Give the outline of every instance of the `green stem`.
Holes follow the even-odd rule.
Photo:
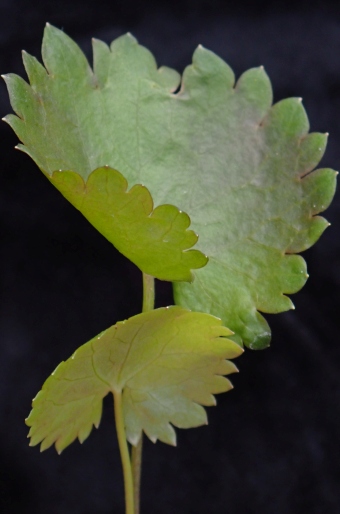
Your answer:
[[[143,273],[143,301],[142,312],[146,312],[150,311],[154,309],[155,297],[155,292],[154,277]]]
[[[135,509],[134,514],[140,514],[140,491],[141,475],[142,457],[143,437],[143,433],[137,445],[132,447],[132,468],[134,487],[134,497]],[[154,277],[143,273],[143,303],[142,312],[146,312],[150,311],[154,309],[155,297],[155,292]]]
[[[121,392],[113,392],[114,400],[114,407],[115,421],[118,441],[122,465],[125,491],[125,500],[126,514],[135,514],[134,501],[134,488],[130,457],[125,430],[122,407],[122,397]]]
[[[132,471],[134,483],[134,501],[135,509],[134,514],[140,514],[140,497],[141,475],[142,457],[143,437],[142,433],[140,439],[136,446],[132,446]]]

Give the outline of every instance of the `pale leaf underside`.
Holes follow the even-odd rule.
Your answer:
[[[78,349],[70,359],[61,363],[47,380],[33,402],[32,410],[26,422],[30,427],[29,437],[33,446],[40,443],[42,451],[54,443],[59,453],[77,438],[82,442],[88,437],[94,424],[97,428],[101,418],[103,397],[110,393],[122,393],[123,407],[127,438],[134,446],[139,441],[142,431],[154,442],[158,439],[169,444],[176,444],[176,435],[172,425],[181,428],[192,428],[207,423],[206,412],[202,406],[216,405],[214,395],[231,389],[230,381],[223,376],[237,371],[235,365],[227,359],[233,359],[242,353],[242,349],[227,337],[232,333],[221,324],[221,320],[207,314],[191,312],[178,306],[174,306],[140,314],[111,327]]]

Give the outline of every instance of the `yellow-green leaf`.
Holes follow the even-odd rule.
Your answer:
[[[235,358],[242,353],[241,347],[226,337],[232,333],[221,324],[221,320],[207,314],[197,313],[175,306],[156,310],[135,316],[126,321],[117,323],[78,349],[70,359],[61,363],[47,380],[33,402],[33,408],[26,421],[30,428],[31,445],[41,444],[41,451],[54,444],[59,453],[77,438],[82,442],[88,437],[94,424],[97,428],[101,418],[102,400],[109,392],[122,393],[124,415],[127,437],[131,444],[137,444],[143,430],[154,443],[158,439],[169,444],[176,444],[176,436],[173,427],[186,428],[199,426],[207,422],[204,406],[216,405],[214,395],[231,389],[230,381],[223,376],[237,371],[235,365],[227,359]]]
[[[199,250],[189,250],[197,241],[197,235],[192,231],[187,229],[190,224],[190,216],[171,205],[160,205],[154,209],[152,198],[147,188],[141,185],[135,185],[127,192],[128,184],[124,177],[116,170],[104,166],[92,172],[86,181],[78,174],[70,171],[54,172],[50,180],[75,207],[123,254],[138,266],[142,271],[159,279],[173,281],[192,281],[192,270],[206,265],[207,259]]]

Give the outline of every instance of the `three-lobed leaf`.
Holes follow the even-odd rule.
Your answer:
[[[176,434],[171,424],[180,428],[196,427],[207,422],[204,406],[216,405],[214,395],[227,391],[232,387],[229,380],[223,376],[237,371],[235,365],[227,359],[236,358],[243,350],[234,342],[227,338],[232,333],[221,324],[221,320],[207,314],[191,312],[178,306],[174,306],[140,314],[111,327],[79,348],[70,359],[61,363],[47,380],[33,402],[33,408],[26,422],[30,427],[31,446],[41,443],[41,451],[54,444],[59,453],[77,438],[82,442],[88,437],[94,424],[97,428],[101,418],[103,397],[110,392],[122,394],[123,409],[127,438],[134,445],[138,443],[143,430],[154,443],[158,439],[169,444],[176,444]]]
[[[194,310],[209,312],[220,317],[235,333],[235,338],[253,348],[262,348],[269,344],[270,330],[260,312],[277,313],[293,307],[287,295],[298,291],[305,283],[307,276],[304,259],[294,254],[310,248],[329,224],[318,214],[327,208],[335,191],[335,172],[328,169],[312,171],[321,159],[326,146],[326,135],[309,133],[308,119],[299,99],[284,100],[273,106],[270,81],[262,68],[252,69],[244,73],[235,84],[234,73],[223,60],[201,46],[195,51],[192,64],[183,73],[180,91],[174,94],[181,77],[173,70],[157,67],[153,56],[130,35],[118,38],[109,47],[101,41],[93,41],[94,66],[93,71],[77,45],[61,31],[47,25],[45,30],[42,52],[45,68],[34,58],[24,53],[24,62],[31,86],[15,75],[6,76],[12,105],[18,116],[9,115],[6,119],[23,143],[20,148],[31,156],[48,176],[58,169],[76,171],[86,180],[94,169],[107,164],[123,173],[130,186],[142,183],[148,187],[156,205],[170,203],[189,213],[193,228],[200,236],[197,248],[209,257],[209,265],[195,271],[193,284],[174,283],[176,303]]]
[[[137,265],[143,272],[159,279],[173,281],[192,281],[192,270],[204,266],[208,259],[199,250],[189,250],[197,241],[197,236],[193,231],[187,230],[190,224],[189,216],[171,205],[161,205],[153,209],[153,200],[147,188],[141,185],[135,185],[127,192],[128,184],[124,177],[116,170],[106,167],[92,171],[86,182],[78,173],[67,171],[53,173],[50,180],[61,192],[94,226],[101,233],[124,255]]]

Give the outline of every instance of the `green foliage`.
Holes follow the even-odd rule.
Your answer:
[[[171,205],[162,205],[153,210],[153,202],[150,194],[146,187],[137,184],[127,192],[127,183],[125,179],[119,172],[107,167],[94,170],[89,176],[86,182],[79,174],[72,172],[54,172],[50,180],[62,193],[118,250],[132,261],[145,273],[160,279],[172,281],[177,280],[192,280],[191,269],[202,267],[206,264],[207,258],[200,252],[196,250],[187,250],[197,242],[197,235],[192,231],[186,230],[190,224],[190,217]]]
[[[335,172],[327,169],[311,172],[321,159],[326,145],[326,135],[309,133],[308,119],[299,99],[284,100],[273,106],[270,81],[262,68],[252,69],[244,73],[235,85],[234,74],[227,64],[213,53],[201,47],[195,51],[192,64],[184,72],[179,93],[174,93],[180,82],[180,76],[173,70],[157,67],[153,56],[130,35],[118,38],[109,47],[101,41],[93,41],[94,65],[93,71],[77,45],[62,32],[48,25],[45,30],[42,53],[45,68],[35,58],[24,53],[24,63],[31,85],[13,74],[6,77],[13,108],[17,115],[9,115],[6,119],[23,143],[19,147],[31,156],[42,170],[51,177],[55,170],[72,170],[86,180],[94,169],[108,165],[120,171],[131,185],[146,184],[157,206],[170,203],[189,213],[193,228],[200,236],[197,248],[209,257],[209,265],[195,271],[193,284],[175,283],[175,300],[179,305],[218,316],[234,331],[236,340],[254,348],[263,348],[269,344],[271,330],[259,312],[276,313],[292,308],[292,302],[286,295],[298,291],[305,283],[307,276],[304,259],[294,254],[309,248],[327,227],[327,221],[317,215],[329,205],[335,191]]]
[[[14,74],[5,76],[14,113],[4,118],[22,141],[18,147],[32,157],[49,181],[121,252],[144,272],[143,313],[110,327],[84,345],[54,371],[33,401],[32,411],[26,421],[32,446],[40,443],[42,451],[54,444],[59,453],[77,438],[82,443],[100,423],[103,399],[109,392],[113,393],[115,417],[125,485],[126,513],[138,513],[142,432],[152,440],[176,445],[175,427],[188,428],[208,423],[204,406],[215,405],[215,395],[233,387],[225,376],[238,370],[230,360],[242,354],[241,344],[260,350],[270,343],[270,328],[260,312],[277,313],[294,307],[287,295],[297,292],[307,280],[306,263],[298,254],[315,243],[329,223],[318,215],[328,207],[334,195],[336,173],[328,168],[314,171],[326,148],[326,134],[309,134],[309,123],[300,99],[292,98],[272,105],[271,84],[263,68],[247,70],[236,83],[233,72],[224,61],[200,45],[182,76],[165,66],[158,69],[154,57],[129,34],[114,40],[110,47],[101,41],[93,40],[93,70],[77,45],[63,32],[47,24],[42,47],[43,65],[26,53],[22,55],[30,84]],[[174,282],[176,306],[154,310],[154,277]],[[126,440],[136,447],[130,454]]]
[[[41,450],[48,449],[54,442],[59,453],[77,438],[82,442],[88,437],[94,424],[97,428],[101,419],[102,399],[110,392],[123,392],[123,409],[128,440],[134,445],[138,443],[143,430],[154,443],[158,439],[169,444],[176,444],[176,434],[170,423],[179,428],[195,427],[206,423],[206,414],[203,406],[215,405],[214,394],[228,391],[231,387],[229,380],[222,376],[237,371],[235,365],[226,359],[236,358],[243,350],[234,342],[226,338],[232,333],[221,325],[221,321],[214,317],[203,313],[194,313],[177,306],[140,314],[111,327],[78,349],[70,359],[61,363],[47,380],[33,402],[33,410],[26,421],[30,428],[31,445],[41,444]]]

